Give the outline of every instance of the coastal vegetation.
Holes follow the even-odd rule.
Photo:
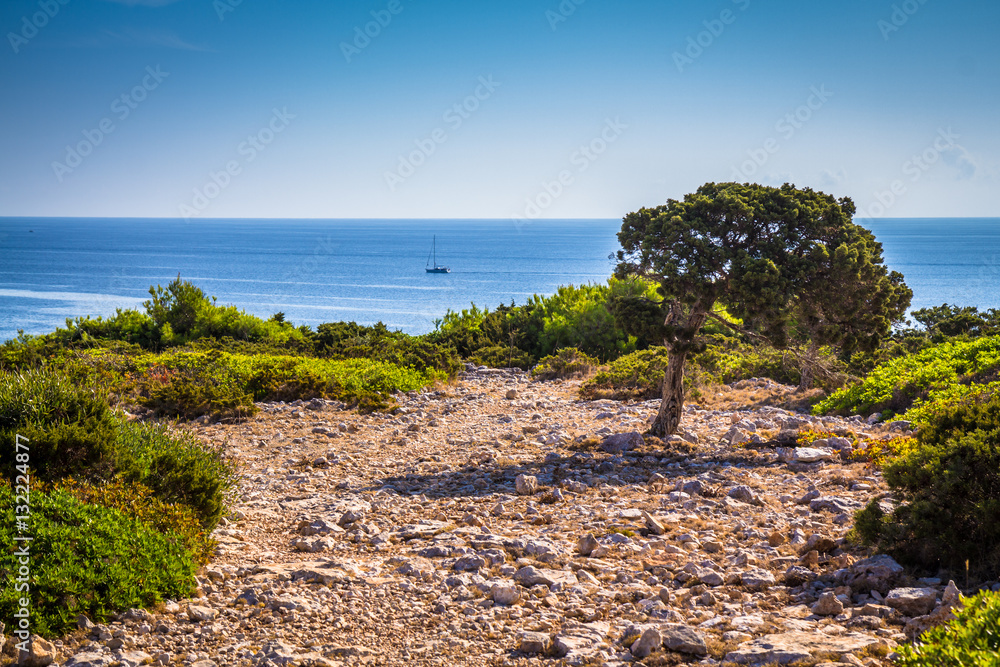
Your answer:
[[[810,386],[820,347],[837,345],[844,354],[875,349],[908,308],[912,294],[899,273],[888,271],[882,262],[881,246],[869,231],[853,223],[854,202],[786,184],[779,189],[755,184],[707,183],[681,201],[671,199],[665,204],[627,214],[618,237],[623,249],[618,254],[617,277],[638,276],[657,283],[659,300],[640,299],[631,312],[635,317],[624,320],[632,331],[656,331],[656,337],[665,341],[669,356],[662,387],[662,403],[650,433],[663,437],[675,433],[680,422],[684,400],[684,372],[687,359],[705,348],[700,331],[709,319],[782,348],[797,339],[805,348],[801,366],[801,388]],[[744,323],[741,327],[715,313],[718,304]]]
[[[900,275],[886,271],[872,234],[850,223],[852,204],[807,190],[709,184],[681,202],[626,215],[618,271],[606,283],[562,287],[552,296],[534,296],[525,303],[445,311],[432,332],[417,336],[347,321],[297,327],[280,312],[265,320],[222,304],[179,276],[166,286],[153,286],[142,310],[120,310],[110,317],[79,318],[44,336],[23,335],[0,346],[0,505],[13,506],[12,478],[28,464],[33,487],[31,529],[36,538],[34,601],[40,634],[68,632],[80,612],[100,621],[121,610],[191,593],[195,571],[214,551],[210,535],[225,515],[238,473],[221,449],[195,438],[182,422],[248,419],[260,402],[331,399],[363,412],[392,411],[396,395],[450,382],[469,364],[524,368],[540,381],[582,377],[582,399],[644,400],[667,397],[655,435],[675,429],[682,400],[702,400],[718,386],[756,378],[799,388],[815,412],[908,421],[916,435],[859,445],[857,456],[882,469],[893,493],[859,511],[852,538],[912,566],[935,574],[938,568],[994,579],[1000,565],[1000,535],[993,520],[1000,510],[1000,406],[1000,311],[945,305],[912,312],[916,327],[901,321],[911,296]],[[978,620],[994,612],[995,600],[970,609],[957,637],[973,637]],[[0,590],[0,616],[12,611],[17,602],[11,585]],[[760,231],[759,223],[781,238],[772,242],[735,242]],[[30,464],[15,458],[17,435],[31,442]],[[0,554],[0,571],[13,568],[11,551]],[[924,649],[905,658],[918,666],[930,654]],[[0,528],[4,543],[13,543],[10,522]],[[804,434],[801,444],[830,434]]]

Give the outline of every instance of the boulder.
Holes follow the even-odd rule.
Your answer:
[[[686,625],[674,624],[668,624],[660,627],[659,632],[662,638],[662,644],[670,650],[687,654],[699,656],[704,656],[708,654],[708,649],[704,636],[697,630]]]
[[[556,583],[561,583],[568,586],[574,585],[578,582],[576,577],[573,573],[560,570],[541,569],[530,566],[526,566],[516,571],[513,577],[516,582],[526,587],[540,585],[551,586]]]
[[[520,495],[533,495],[538,491],[539,485],[537,477],[528,475],[520,474],[515,478],[515,484],[516,492]]]
[[[551,644],[551,638],[547,634],[539,632],[521,632],[518,648],[521,652],[531,654],[543,654],[549,651]]]
[[[646,443],[639,432],[630,432],[628,433],[612,434],[605,437],[601,444],[601,449],[608,453],[616,454],[642,447]]]
[[[754,640],[727,654],[722,662],[749,665],[766,665],[775,664],[782,665],[813,660],[813,655],[836,655],[841,657],[861,651],[879,643],[879,639],[858,633],[849,633],[838,636],[826,635],[821,633],[802,631],[795,631],[778,634],[767,635]]]
[[[903,573],[903,567],[896,562],[891,556],[880,554],[875,556],[857,561],[849,568],[848,575],[850,579],[849,583],[855,591],[864,592],[874,590],[883,595],[887,594],[901,578]]]
[[[768,588],[776,583],[775,577],[770,571],[760,568],[752,568],[740,574],[742,584],[747,588],[751,590],[763,590]]]
[[[493,600],[496,604],[506,606],[515,604],[520,598],[520,592],[517,586],[512,584],[496,584],[492,586],[490,593]]]
[[[54,645],[42,638],[36,635],[30,635],[28,642],[28,650],[26,653],[22,651],[18,651],[18,664],[27,667],[45,667],[59,661],[60,657]]]
[[[938,593],[932,588],[898,588],[889,591],[885,598],[885,604],[897,610],[902,614],[909,617],[915,617],[928,614],[934,608]]]
[[[632,654],[635,659],[642,659],[647,657],[655,650],[661,646],[662,640],[661,636],[658,630],[652,626],[644,630],[640,637],[633,642],[630,648]]]
[[[829,591],[822,594],[819,599],[811,608],[812,612],[819,616],[835,616],[841,614],[844,610],[844,606],[834,593]]]

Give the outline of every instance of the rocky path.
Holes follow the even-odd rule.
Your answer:
[[[859,420],[816,419],[771,408],[723,412],[687,407],[683,433],[665,442],[641,438],[657,403],[578,402],[575,382],[531,382],[521,373],[472,368],[458,382],[440,390],[400,397],[400,408],[390,415],[359,415],[331,402],[264,405],[259,417],[242,425],[195,425],[199,436],[225,445],[244,467],[234,515],[217,530],[218,555],[200,578],[201,598],[168,603],[153,613],[134,611],[108,626],[87,627],[55,646],[63,665],[128,666],[145,662],[191,665],[525,665],[818,664],[881,665],[911,626],[955,595],[937,580],[910,581],[893,561],[841,549],[854,510],[885,489],[880,477],[861,464],[844,462],[853,440],[882,435]],[[772,444],[808,427],[841,435],[792,454]]]

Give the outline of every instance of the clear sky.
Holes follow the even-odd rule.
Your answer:
[[[790,182],[853,198],[865,215],[892,217],[1000,216],[997,187],[1000,176],[1000,4],[994,0],[839,0],[835,3],[794,0],[471,0],[5,0],[0,7],[0,114],[0,216],[271,217],[365,218],[470,217],[617,218],[632,210],[682,196],[708,181]]]

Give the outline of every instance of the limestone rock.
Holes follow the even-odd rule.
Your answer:
[[[906,624],[904,632],[911,641],[915,641],[920,635],[932,628],[945,623],[955,618],[954,610],[961,607],[961,595],[953,580],[949,582],[942,596],[941,605],[930,614],[910,619]]]
[[[934,607],[937,597],[937,591],[932,588],[897,588],[889,591],[885,598],[885,604],[897,610],[906,616],[915,617],[928,614]]]
[[[530,654],[543,654],[548,652],[551,645],[551,638],[547,634],[539,632],[522,632],[520,638],[518,649],[523,652]]]
[[[577,545],[577,549],[580,554],[584,556],[590,556],[594,550],[598,548],[600,544],[592,533],[578,539]]]
[[[727,654],[724,661],[738,664],[755,665],[777,664],[782,665],[811,660],[814,654],[825,655],[833,654],[841,656],[857,652],[879,643],[878,639],[858,633],[848,633],[838,636],[827,635],[820,633],[799,631],[768,635],[754,640]]]
[[[529,587],[540,584],[547,586],[551,586],[556,583],[562,583],[566,585],[573,585],[577,583],[576,577],[573,573],[559,570],[541,569],[530,566],[526,566],[516,571],[514,575],[514,580],[524,586]]]
[[[819,600],[811,607],[813,613],[820,616],[834,616],[844,612],[844,605],[836,596],[833,592],[826,592],[821,595]]]
[[[520,592],[516,585],[506,584],[496,584],[492,586],[490,593],[492,598],[496,604],[507,606],[515,604],[520,598]]]
[[[662,640],[661,636],[658,630],[653,627],[649,627],[642,633],[640,637],[633,642],[630,648],[633,657],[637,659],[641,659],[649,656],[653,651],[661,646]]]
[[[741,581],[744,586],[751,590],[763,590],[773,586],[776,582],[774,575],[770,571],[760,568],[752,568],[741,573]]]
[[[60,660],[60,656],[53,644],[36,635],[29,636],[28,653],[18,652],[18,664],[27,667],[45,667],[54,663]]]
[[[537,477],[528,475],[520,474],[515,478],[515,487],[518,494],[526,496],[529,495],[533,495],[538,491],[539,485]]]
[[[210,607],[194,605],[188,605],[187,610],[188,617],[195,622],[210,622],[214,620],[217,614],[216,610]]]
[[[849,568],[850,584],[855,590],[865,591],[874,590],[883,595],[887,594],[899,580],[903,573],[903,567],[888,555],[880,554],[869,558],[857,561]]]
[[[699,631],[686,625],[674,624],[668,624],[660,627],[659,631],[662,637],[663,646],[670,650],[697,656],[704,656],[708,654],[708,650],[705,638]]]
[[[609,435],[604,438],[601,444],[601,449],[608,453],[616,454],[642,447],[646,443],[639,432],[629,432]]]

